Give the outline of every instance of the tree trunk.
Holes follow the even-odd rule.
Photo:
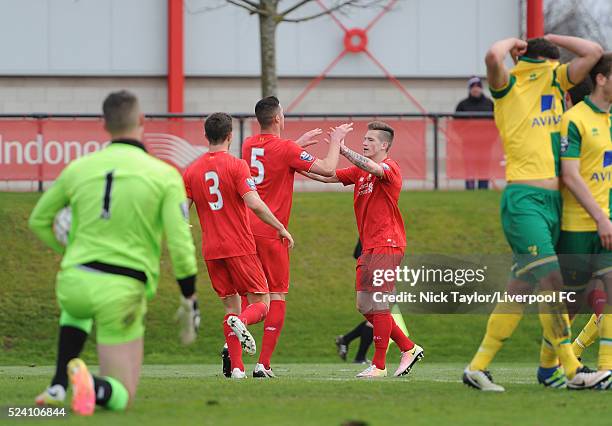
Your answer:
[[[265,10],[269,12],[269,16],[264,14],[259,14],[260,32],[261,75],[262,97],[277,95],[278,84],[276,70],[276,48],[275,35],[277,24],[275,17],[276,15],[277,0],[261,0],[261,4]]]

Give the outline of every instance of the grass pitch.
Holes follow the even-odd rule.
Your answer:
[[[296,247],[291,254],[291,288],[288,298],[285,326],[273,362],[294,363],[298,362],[323,363],[336,361],[334,337],[351,329],[363,319],[355,310],[354,294],[355,262],[352,255],[357,236],[351,193],[296,193],[290,227],[296,241]],[[59,312],[55,299],[54,288],[55,275],[61,258],[43,245],[27,228],[27,218],[40,194],[34,193],[0,193],[0,233],[3,248],[0,253],[0,365],[48,365],[54,362]],[[399,201],[406,226],[409,253],[509,253],[499,223],[499,193],[494,191],[472,192],[403,192]],[[223,316],[222,306],[212,289],[202,259],[198,280],[202,322],[200,337],[194,345],[186,348],[179,344],[176,325],[172,319],[178,306],[179,292],[173,277],[169,258],[164,254],[158,295],[149,303],[145,344],[145,363],[165,364],[176,363],[214,363],[223,340],[221,323]],[[405,318],[413,338],[427,349],[429,361],[450,362],[467,362],[479,344],[488,318],[483,315],[413,315]],[[525,318],[519,329],[500,356],[499,361],[537,362],[540,338],[538,319],[531,315]],[[86,362],[95,362],[95,332],[83,355]],[[192,209],[193,234],[200,254],[200,231],[197,219]],[[260,338],[262,326],[254,326],[255,336]]]
[[[145,365],[136,403],[126,414],[98,410],[92,418],[85,419],[69,415],[61,424],[116,425],[140,424],[155,425],[182,424],[217,425],[339,425],[358,420],[371,425],[548,425],[609,425],[606,413],[610,398],[607,393],[592,391],[575,392],[547,389],[534,384],[534,366],[530,364],[497,364],[495,371],[497,380],[506,386],[507,392],[500,394],[486,394],[465,387],[460,381],[459,373],[464,365],[457,363],[431,363],[425,358],[406,378],[390,378],[362,382],[353,376],[364,367],[352,364],[280,364],[275,368],[280,377],[274,380],[249,379],[239,382],[220,377],[219,365]],[[0,402],[2,406],[31,405],[33,397],[45,387],[52,370],[48,367],[25,368],[0,366]],[[24,421],[9,421],[1,417],[3,424],[24,424]],[[390,362],[389,369],[396,365]]]
[[[177,328],[172,319],[179,297],[167,255],[162,259],[162,276],[157,297],[149,305],[145,343],[145,369],[134,409],[124,415],[101,411],[92,419],[69,418],[68,423],[127,424],[285,425],[290,424],[338,425],[349,420],[362,420],[371,425],[398,424],[492,424],[497,425],[610,424],[605,413],[610,395],[593,392],[573,392],[544,389],[534,383],[541,333],[537,316],[527,315],[492,365],[493,377],[509,390],[503,395],[482,394],[465,388],[460,382],[461,372],[480,343],[488,318],[483,315],[413,315],[405,317],[412,338],[426,349],[426,359],[406,378],[361,383],[352,377],[364,367],[339,363],[333,342],[335,335],[348,331],[362,319],[354,309],[354,261],[351,256],[357,235],[350,193],[296,193],[290,227],[298,245],[292,253],[291,288],[288,300],[286,324],[272,363],[280,379],[262,382],[251,379],[238,383],[220,377],[218,352],[223,342],[221,305],[212,290],[202,261],[198,282],[203,320],[199,341],[187,348],[178,343]],[[55,360],[58,312],[54,295],[54,278],[61,258],[42,245],[27,228],[27,218],[39,195],[0,193],[0,402],[0,407],[31,404],[34,396],[47,385],[52,373],[50,366]],[[499,223],[499,193],[494,191],[472,192],[403,192],[400,202],[408,237],[407,253],[509,253]],[[84,350],[83,359],[95,365],[95,334]],[[397,348],[391,348],[388,369],[392,372],[397,360]],[[199,248],[199,228],[193,211],[194,235]],[[592,366],[596,348],[587,352],[586,361]],[[586,319],[580,316],[574,324],[574,330],[580,330]],[[254,333],[259,342],[262,326],[255,326]],[[11,423],[0,415],[0,423]],[[349,355],[350,360],[356,348],[354,344]]]

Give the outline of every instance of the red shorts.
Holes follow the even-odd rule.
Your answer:
[[[393,292],[395,288],[395,279],[388,276],[385,279],[384,272],[388,270],[395,272],[396,267],[400,266],[404,255],[404,249],[399,247],[376,247],[372,249],[364,250],[357,261],[356,272],[356,290],[370,292]]]
[[[209,260],[205,260],[213,288],[219,297],[223,298],[237,294],[242,295],[249,293],[256,293],[263,294],[268,293],[268,287],[261,263],[256,254]]]
[[[255,236],[256,250],[262,265],[267,280],[270,293],[288,293],[289,285],[289,250],[287,241],[281,241],[280,238],[274,238]]]

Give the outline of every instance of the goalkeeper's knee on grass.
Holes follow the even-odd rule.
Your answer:
[[[118,380],[112,377],[101,377],[93,376],[95,393],[96,395],[96,404],[113,411],[124,411],[128,406],[130,398],[129,392],[123,384]]]

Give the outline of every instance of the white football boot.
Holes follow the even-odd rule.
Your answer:
[[[246,379],[247,377],[244,371],[243,371],[238,368],[234,368],[232,371],[231,376],[232,379]]]
[[[263,364],[259,363],[257,363],[253,371],[253,377],[256,378],[274,378],[276,377],[272,369],[266,369]]]
[[[500,385],[494,383],[491,375],[489,371],[483,370],[469,370],[469,366],[465,368],[463,376],[463,383],[469,386],[482,391],[495,392],[502,392],[506,390]]]
[[[606,390],[612,390],[612,375],[605,380],[599,383],[594,389],[599,390],[605,391]]]
[[[36,405],[43,406],[60,406],[64,403],[66,395],[66,390],[61,385],[57,384],[52,386],[47,387],[43,392],[36,397],[35,401]]]
[[[602,370],[600,371],[592,370],[585,366],[583,366],[576,371],[576,375],[570,380],[567,381],[567,389],[574,390],[590,389],[598,387],[601,383],[607,381],[611,375],[611,370]]]
[[[246,353],[253,356],[256,352],[256,344],[255,340],[242,321],[236,316],[232,315],[227,318],[227,323],[236,335]]]
[[[374,365],[372,365],[360,373],[355,376],[358,378],[365,378],[367,379],[382,378],[387,376],[387,371],[386,367],[384,370],[379,369]]]
[[[398,367],[394,374],[395,378],[401,376],[408,374],[416,363],[418,361],[424,357],[424,352],[423,348],[415,344],[413,348],[408,351],[402,352],[399,366]]]

